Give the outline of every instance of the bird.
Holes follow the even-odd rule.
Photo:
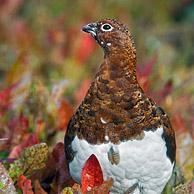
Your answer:
[[[169,118],[162,108],[159,106],[149,97],[145,93],[138,82],[136,72],[136,50],[133,38],[127,26],[116,19],[103,19],[103,20],[85,25],[81,30],[92,36],[99,45],[103,49],[104,55],[103,61],[93,79],[85,97],[69,121],[64,140],[65,152],[67,162],[70,175],[76,182],[80,182],[82,169],[88,158],[93,154],[97,157],[103,172],[103,176],[104,180],[113,179],[113,185],[110,190],[111,194],[129,193],[138,194],[160,194],[170,178],[175,164],[176,149],[175,134],[170,122]]]

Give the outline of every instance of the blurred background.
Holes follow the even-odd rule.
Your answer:
[[[97,69],[103,59],[103,51],[90,36],[80,31],[81,27],[87,23],[97,21],[104,18],[116,18],[128,25],[136,43],[138,59],[137,69],[139,82],[146,92],[158,102],[168,112],[177,135],[177,162],[187,182],[193,178],[194,160],[194,34],[194,0],[173,0],[169,1],[139,0],[105,0],[84,0],[71,1],[65,0],[0,0],[0,158],[18,158],[24,148],[41,142],[46,142],[51,150],[57,142],[63,141],[63,139],[68,121],[74,110],[82,100]]]

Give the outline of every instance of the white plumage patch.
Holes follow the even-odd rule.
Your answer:
[[[100,121],[104,124],[106,124],[107,123],[101,116]]]
[[[104,180],[106,180],[110,177],[112,177],[114,181],[114,184],[111,190],[111,194],[121,193],[125,192],[128,188],[132,186],[138,182],[139,186],[143,188],[143,194],[160,194],[170,177],[173,169],[173,165],[169,159],[166,154],[166,146],[164,141],[162,138],[163,129],[162,127],[154,131],[146,131],[143,140],[129,140],[116,145],[109,142],[104,144],[95,145],[89,144],[86,140],[81,140],[76,136],[72,143],[72,149],[76,152],[75,156],[73,160],[69,165],[71,177],[78,182],[80,182],[80,177],[83,166],[86,161],[90,155],[95,154],[99,161],[103,172]],[[120,160],[118,164],[111,164],[108,158],[108,153],[111,147],[119,151]],[[136,194],[140,193],[139,189],[136,189],[134,193]]]

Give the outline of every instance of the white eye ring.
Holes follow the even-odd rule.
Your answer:
[[[113,29],[113,27],[108,23],[106,23],[101,26],[101,30],[105,32],[112,31]]]

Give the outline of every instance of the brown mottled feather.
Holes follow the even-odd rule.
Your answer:
[[[163,137],[166,142],[167,148],[170,148],[169,155],[172,162],[175,158],[175,145],[174,132],[172,128],[168,117],[161,108],[156,105],[153,100],[146,96],[139,84],[138,84],[136,76],[136,52],[133,41],[129,32],[125,26],[114,20],[107,20],[99,23],[111,22],[114,27],[118,28],[117,32],[111,34],[100,34],[98,38],[102,41],[107,40],[111,42],[112,46],[109,48],[105,48],[105,54],[104,61],[100,67],[83,101],[71,119],[68,127],[65,141],[68,148],[66,148],[67,156],[69,152],[69,160],[71,160],[73,156],[71,152],[70,143],[76,134],[80,139],[84,139],[92,144],[106,143],[105,136],[107,136],[112,143],[118,144],[122,141],[125,141],[135,139],[142,139],[144,136],[144,131],[155,130],[162,125],[164,129]],[[104,123],[100,120],[102,119],[107,123]],[[122,33],[118,36],[120,30]]]

